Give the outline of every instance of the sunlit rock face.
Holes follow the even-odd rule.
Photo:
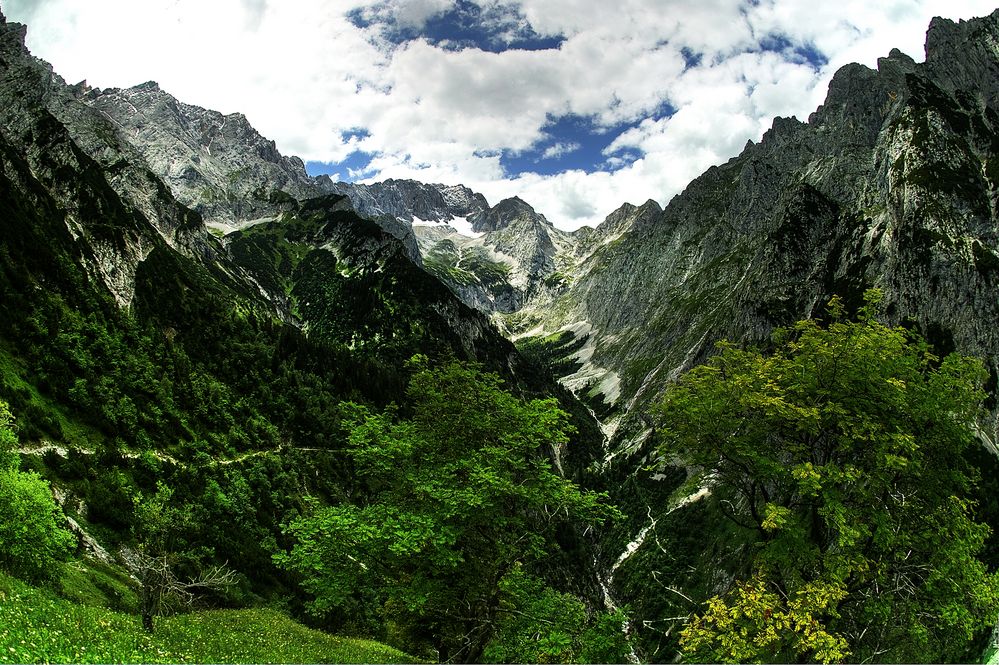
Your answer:
[[[928,30],[926,63],[917,63],[895,49],[873,69],[854,64],[842,68],[831,82],[825,102],[806,121],[778,117],[759,143],[749,144],[739,156],[697,178],[660,213],[653,211],[628,225],[616,240],[598,246],[577,266],[573,281],[551,306],[523,315],[517,331],[532,331],[536,340],[557,339],[577,373],[585,365],[591,399],[606,400],[618,417],[656,398],[667,383],[711,353],[717,339],[766,344],[772,329],[807,316],[821,316],[830,297],[840,295],[854,308],[867,288],[878,287],[885,293],[884,318],[919,329],[941,353],[955,349],[984,358],[994,376],[999,362],[999,337],[996,333],[999,236],[996,213],[999,184],[999,116],[997,112],[999,12],[987,18],[958,23],[937,18]]]

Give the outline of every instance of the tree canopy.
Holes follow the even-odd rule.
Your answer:
[[[977,557],[989,528],[975,521],[975,505],[969,498],[977,477],[963,453],[976,443],[974,429],[983,396],[984,369],[979,361],[955,354],[939,360],[919,336],[874,320],[879,293],[871,291],[857,321],[846,321],[840,300],[831,301],[829,326],[808,319],[776,334],[777,349],[769,355],[723,343],[717,356],[689,373],[667,393],[658,411],[662,455],[703,473],[722,512],[755,535],[752,563],[687,626],[680,643],[688,659],[726,662],[816,660],[940,662],[966,659],[972,637],[997,618],[999,583]]]
[[[414,644],[430,643],[441,660],[476,661],[503,622],[503,615],[518,611],[510,601],[531,584],[522,567],[538,563],[554,548],[556,531],[570,523],[599,523],[615,514],[600,495],[583,491],[554,471],[550,457],[570,440],[568,418],[553,399],[523,401],[504,390],[498,377],[455,362],[433,369],[417,356],[407,395],[407,411],[392,407],[379,414],[354,404],[344,406],[351,431],[348,452],[366,495],[355,502],[322,508],[292,522],[287,530],[296,542],[290,552],[278,557],[283,566],[300,573],[316,614],[326,615],[366,598],[381,608],[383,615]]]
[[[35,472],[23,472],[17,469],[17,438],[14,428],[15,422],[6,403],[0,400],[0,517],[0,566],[15,574],[30,579],[41,579],[51,576],[55,562],[66,558],[75,544],[75,539],[63,526],[65,519],[60,508],[55,504],[49,483]]]

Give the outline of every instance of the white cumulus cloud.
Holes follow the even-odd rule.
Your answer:
[[[556,159],[570,153],[577,151],[582,146],[577,142],[558,142],[546,148],[541,155],[542,159]]]
[[[664,205],[700,172],[737,154],[747,140],[758,140],[776,115],[806,117],[820,102],[836,68],[853,60],[871,67],[894,46],[921,61],[924,32],[933,15],[957,19],[990,13],[995,7],[982,0],[892,0],[882,3],[850,0],[828,3],[800,0],[705,0],[695,3],[678,0],[322,0],[142,0],[4,0],[7,19],[29,23],[28,47],[72,83],[84,79],[99,87],[125,87],[154,79],[180,100],[228,113],[240,111],[284,152],[309,160],[340,162],[357,149],[374,156],[362,174],[369,180],[408,176],[431,182],[463,183],[485,193],[491,201],[518,194],[564,229],[595,224],[625,201],[638,204],[652,197]],[[552,120],[568,114],[588,118],[596,127],[618,131],[593,173],[573,170],[554,175],[504,172],[502,156],[536,149],[548,161],[578,150],[571,138],[548,135]],[[386,28],[403,28],[417,35],[429,21],[454,9],[466,10],[476,4],[484,29],[496,30],[496,40],[515,46],[526,34],[559,39],[557,48],[494,52],[417,38],[399,43]]]

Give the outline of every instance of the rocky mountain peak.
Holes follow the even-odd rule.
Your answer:
[[[888,64],[895,63],[903,67],[907,70],[913,70],[916,66],[916,62],[908,55],[904,53],[897,48],[892,48],[887,57],[878,58],[878,68],[880,72]]]
[[[604,240],[616,237],[628,230],[635,224],[639,222],[645,223],[653,220],[661,214],[662,209],[656,200],[649,199],[639,207],[629,203],[624,204],[605,218],[595,229],[595,237]]]
[[[994,38],[999,32],[999,8],[991,14],[976,19],[955,21],[941,17],[934,17],[931,21],[925,37],[925,54],[927,64],[932,64],[936,61],[952,59],[964,59],[965,55],[951,51],[955,46],[970,45],[976,42],[989,41],[994,41],[990,39],[982,39],[983,35],[989,34]]]
[[[27,31],[27,26],[19,23],[7,23],[5,16],[0,22],[0,53],[7,55],[22,56],[28,54],[25,42]]]
[[[159,93],[163,91],[156,81],[150,80],[132,87],[131,90],[138,92],[152,92]]]
[[[335,191],[348,197],[359,214],[372,218],[389,217],[409,223],[416,221],[446,223],[459,218],[467,218],[489,208],[485,198],[462,185],[429,184],[407,179],[388,179],[372,184],[338,182],[330,185]]]
[[[535,211],[533,207],[518,197],[514,196],[503,200],[472,220],[472,229],[477,232],[493,232],[507,228],[517,221],[526,220],[548,227],[552,227],[546,218]]]
[[[825,125],[847,133],[851,142],[856,144],[873,145],[883,121],[883,110],[899,90],[898,82],[881,75],[878,71],[859,64],[853,63],[841,67],[830,82],[825,102],[807,119],[810,125]],[[777,128],[777,119],[773,125]]]
[[[990,15],[973,20],[956,22],[938,17],[933,19],[926,36],[925,46],[926,66],[930,75],[942,88],[952,93],[956,90],[975,90],[978,97],[984,104],[994,109],[999,105],[999,35],[999,8]]]
[[[448,186],[442,185],[437,185],[440,189],[442,197],[450,208],[468,210],[470,215],[475,211],[487,209],[489,205],[485,197],[481,194],[473,191],[467,187],[461,184]]]
[[[227,231],[247,222],[274,216],[285,210],[292,199],[305,199],[329,193],[328,179],[314,179],[308,176],[301,160],[283,157],[274,142],[258,134],[242,113],[224,114],[181,102],[165,91],[154,80],[126,89],[88,90],[80,99],[112,120],[123,136],[140,153],[153,171],[162,178],[179,201],[200,213],[211,226]]]

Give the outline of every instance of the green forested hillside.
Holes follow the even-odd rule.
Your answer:
[[[557,394],[576,415],[564,421],[566,436],[521,440],[521,453],[546,468],[557,458],[569,474],[583,469],[572,449],[596,445],[596,428],[583,409],[513,348],[497,331],[407,258],[402,243],[328,199],[292,203],[285,219],[242,231],[227,249],[205,233],[199,218],[152,183],[157,217],[183,220],[165,229],[111,185],[117,176],[85,155],[63,125],[41,107],[23,109],[31,133],[17,136],[22,148],[0,137],[0,398],[12,413],[7,451],[17,451],[4,482],[6,507],[30,507],[27,513],[6,512],[0,530],[7,551],[1,567],[76,601],[113,607],[127,615],[77,608],[28,587],[11,587],[10,640],[54,638],[62,645],[55,651],[10,651],[12,660],[380,660],[384,651],[179,650],[170,634],[208,635],[230,621],[217,613],[185,619],[190,609],[277,606],[321,629],[385,640],[423,658],[438,658],[433,634],[411,630],[423,615],[417,607],[402,615],[389,607],[392,595],[375,585],[354,590],[364,600],[345,613],[305,613],[306,603],[314,599],[298,570],[277,564],[274,556],[291,550],[299,535],[287,526],[326,505],[377,509],[379,487],[359,472],[349,446],[356,408],[409,410],[410,356],[423,353],[430,368],[463,361],[502,374],[511,400]],[[591,558],[574,517],[560,514],[544,547],[510,552],[506,559],[557,607],[573,611],[573,624],[552,632],[550,651],[568,659],[579,655],[584,634],[591,654],[599,625],[614,650],[621,623],[598,624],[593,595],[591,578],[570,573]],[[75,630],[54,619],[44,636],[26,630],[40,615],[17,614],[40,602],[93,638],[88,652],[67,650]],[[531,616],[522,588],[501,590],[501,574],[484,587],[508,615]],[[514,641],[536,624],[507,623],[484,634]],[[34,530],[34,555],[14,547],[21,520]],[[526,520],[512,537],[534,538],[535,520]],[[462,620],[446,615],[435,630],[455,632]],[[505,519],[524,520],[534,507],[508,508]],[[259,621],[259,613],[231,614],[234,623]],[[268,631],[268,648],[292,634]],[[135,632],[140,613],[154,638]],[[107,572],[75,563],[103,559]],[[468,554],[452,542],[454,563]],[[293,640],[318,641],[301,630]],[[155,615],[181,613],[167,621]],[[115,630],[96,630],[104,621]]]

